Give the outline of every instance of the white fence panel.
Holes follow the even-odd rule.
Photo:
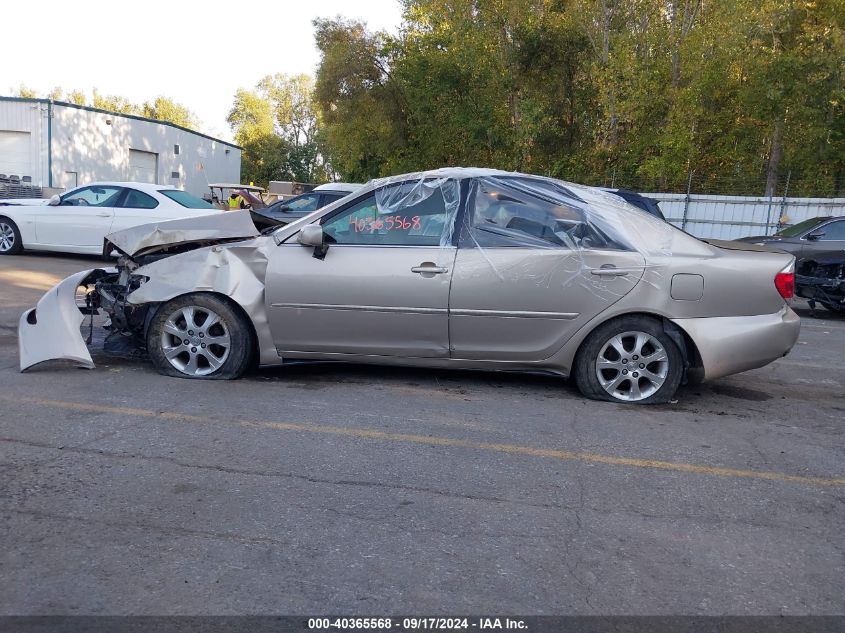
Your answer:
[[[662,212],[671,223],[698,237],[730,240],[752,235],[762,235],[774,233],[779,226],[794,224],[812,217],[845,215],[845,198],[776,198],[709,195],[656,193],[643,193],[659,202]]]

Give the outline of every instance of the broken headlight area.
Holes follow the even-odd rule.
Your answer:
[[[799,263],[796,272],[796,294],[809,300],[812,309],[817,302],[832,310],[845,310],[845,256],[840,255],[819,260],[805,260]]]
[[[127,297],[149,279],[132,273],[139,266],[129,258],[122,257],[119,261],[117,269],[102,269],[94,270],[80,282],[80,287],[85,289],[82,297],[77,296],[77,305],[86,319],[81,328],[85,336],[85,345],[91,345],[95,338],[95,329],[102,330],[105,334],[103,341],[103,350],[108,352],[134,355],[143,350],[144,331],[149,305],[135,306],[128,303]]]

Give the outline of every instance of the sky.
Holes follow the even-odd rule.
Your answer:
[[[101,94],[118,95],[138,103],[164,95],[192,109],[201,122],[200,131],[225,140],[233,139],[226,118],[238,87],[251,88],[268,73],[314,74],[320,57],[313,41],[313,18],[341,16],[365,21],[371,30],[397,31],[402,18],[399,0],[292,0],[222,2],[218,0],[109,0],[32,0],[4,4],[3,13],[6,24],[31,24],[28,28],[3,29],[4,62],[0,68],[0,95],[11,95],[23,84],[44,96],[58,85],[65,91],[82,90],[90,100],[93,87]]]

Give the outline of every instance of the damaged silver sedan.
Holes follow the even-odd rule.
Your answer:
[[[86,315],[103,314],[109,331],[146,350],[160,373],[185,378],[237,378],[253,364],[267,366],[305,359],[471,369],[548,371],[574,378],[584,396],[611,401],[657,403],[670,400],[681,382],[711,379],[763,366],[786,354],[798,339],[799,319],[788,305],[794,286],[794,257],[749,245],[700,241],[600,190],[541,177],[490,170],[452,168],[381,179],[295,223],[259,231],[247,211],[136,227],[108,236],[109,247],[121,253],[116,268],[84,271],[61,282],[20,318],[20,369],[58,357],[93,367],[80,327]]]

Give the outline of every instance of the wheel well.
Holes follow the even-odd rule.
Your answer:
[[[166,301],[157,302],[154,309],[149,311],[145,319],[144,328],[144,339],[146,339],[150,323],[155,316],[162,305],[168,302],[183,296],[200,294],[212,296],[224,302],[237,313],[238,313],[247,325],[251,343],[251,363],[256,365],[258,357],[258,337],[252,320],[241,305],[228,296],[219,292],[209,291],[194,291],[184,293],[171,297]]]
[[[631,312],[616,315],[594,325],[580,343],[575,356],[576,360],[590,335],[599,327],[615,319],[626,317],[639,317],[651,319],[661,324],[664,331],[676,344],[681,352],[684,364],[684,376],[682,382],[698,383],[703,379],[703,363],[698,349],[691,337],[680,327],[664,316],[657,314],[645,312]]]

